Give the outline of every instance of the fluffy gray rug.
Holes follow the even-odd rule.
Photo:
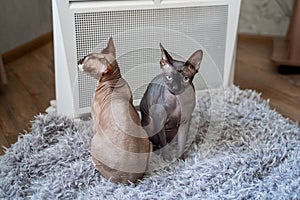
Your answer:
[[[92,133],[91,128],[91,121],[75,122],[66,117],[51,115],[40,115],[33,121],[31,133],[20,136],[19,141],[10,148],[6,150],[6,154],[0,158],[0,198],[9,199],[27,198],[34,199],[108,199],[183,199],[187,198],[200,199],[295,199],[300,198],[300,130],[298,126],[269,108],[268,102],[261,99],[259,94],[250,90],[243,91],[235,87],[221,91],[214,91],[197,95],[198,103],[193,116],[193,121],[191,125],[191,133],[195,133],[191,143],[183,158],[168,164],[162,163],[157,154],[152,158],[151,168],[137,186],[131,185],[127,186],[111,183],[101,177],[91,164],[89,145]]]

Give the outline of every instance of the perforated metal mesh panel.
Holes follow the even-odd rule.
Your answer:
[[[157,75],[161,72],[159,64],[161,56],[161,52],[159,48],[161,42],[174,58],[180,60],[187,60],[197,48],[204,50],[204,57],[201,65],[200,72],[195,78],[194,83],[197,90],[208,87],[217,87],[222,85],[224,68],[225,49],[227,26],[228,6],[221,5],[219,6],[204,6],[194,7],[140,10],[112,11],[84,13],[75,13],[75,20],[76,40],[77,56],[78,60],[89,53],[99,51],[105,47],[110,36],[114,37],[117,53],[117,57],[122,75],[128,82],[133,93],[134,99],[141,99],[148,83]],[[79,72],[78,76],[79,108],[89,107],[96,84],[95,80]]]

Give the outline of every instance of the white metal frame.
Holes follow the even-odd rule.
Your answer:
[[[233,77],[235,58],[235,53],[237,37],[237,32],[239,15],[241,0],[138,0],[116,1],[101,1],[67,0],[52,0],[53,12],[54,51],[55,63],[56,101],[57,99],[57,110],[59,114],[77,117],[78,111],[73,101],[74,93],[75,92],[73,88],[75,79],[76,78],[69,75],[75,73],[76,67],[67,67],[77,65],[76,60],[75,25],[74,14],[79,13],[105,11],[130,10],[148,9],[169,8],[181,7],[200,6],[228,5],[229,9],[228,14],[227,41],[226,42],[225,61],[223,85],[225,87],[229,86],[233,84]]]

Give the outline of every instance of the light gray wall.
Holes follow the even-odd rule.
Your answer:
[[[17,47],[38,37],[52,30],[52,21],[51,0],[0,0],[1,9],[0,16],[0,54],[10,50]]]
[[[289,25],[289,21],[293,5],[294,0],[242,0],[241,11],[239,26],[239,33],[246,33],[264,35],[274,35],[283,36],[285,35]]]

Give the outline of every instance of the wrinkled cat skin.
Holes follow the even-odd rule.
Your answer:
[[[115,48],[111,37],[107,46],[101,53],[94,53],[87,56],[78,62],[78,66],[82,71],[98,80],[98,85],[95,91],[92,103],[92,108],[93,130],[94,134],[91,143],[91,150],[92,160],[97,170],[107,179],[111,181],[126,184],[130,182],[135,183],[142,178],[147,167],[152,146],[146,133],[141,126],[140,118],[132,103],[132,95],[129,87],[127,83],[122,77],[116,59]]]
[[[185,62],[174,60],[164,48],[161,44],[162,57],[160,64],[163,73],[155,77],[148,86],[140,104],[140,108],[142,117],[142,125],[146,131],[155,149],[161,149],[162,153],[164,159],[169,160],[173,159],[175,156],[179,157],[183,154],[189,130],[191,116],[195,106],[195,90],[192,82],[195,75],[198,72],[203,55],[202,49],[197,51]],[[175,138],[177,138],[178,146],[177,155],[169,155],[168,144]]]

